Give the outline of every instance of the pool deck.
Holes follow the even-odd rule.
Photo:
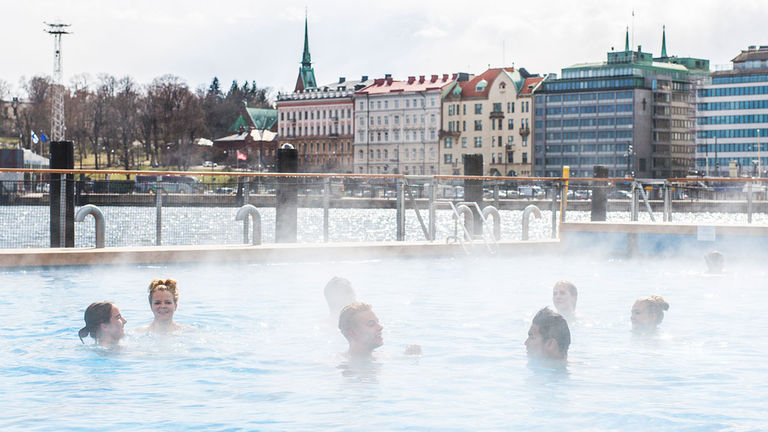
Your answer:
[[[102,265],[202,262],[275,262],[394,258],[450,256],[464,256],[468,254],[460,244],[439,242],[357,242],[349,243],[241,245],[120,247],[96,248],[58,248],[0,249],[0,267]],[[505,255],[540,253],[557,253],[560,245],[559,240],[534,240],[530,241],[501,241],[497,243],[498,254]],[[489,254],[488,248],[482,242],[466,246],[470,254]]]

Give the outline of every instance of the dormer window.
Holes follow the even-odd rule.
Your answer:
[[[502,82],[499,84],[499,88],[501,89],[505,89],[506,87],[506,83]]]
[[[485,90],[487,86],[487,81],[485,80],[481,80],[477,83],[476,87],[476,91],[479,92],[481,92]]]

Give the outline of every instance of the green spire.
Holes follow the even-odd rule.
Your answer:
[[[629,39],[629,29],[627,26],[626,30],[625,41],[625,51],[629,51],[630,50]]]
[[[305,67],[311,67],[311,56],[309,50],[308,35],[308,31],[307,18],[305,14],[305,31],[304,46],[302,60],[302,65]]]
[[[667,55],[666,46],[665,27],[664,25],[663,28],[663,33],[662,42],[661,53],[661,57],[664,58],[668,57]]]

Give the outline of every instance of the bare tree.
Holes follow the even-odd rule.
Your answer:
[[[139,96],[136,84],[131,77],[126,76],[118,81],[117,86],[117,92],[115,100],[115,124],[119,139],[120,145],[120,156],[124,169],[130,170],[134,156],[132,151],[134,142],[137,136]]]

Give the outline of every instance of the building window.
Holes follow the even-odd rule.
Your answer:
[[[452,138],[448,137],[445,140],[444,144],[444,148],[452,148]]]
[[[480,103],[476,103],[475,106],[475,114],[482,114],[482,104]]]
[[[452,162],[452,154],[444,154],[444,163],[447,164],[451,164]]]
[[[513,130],[514,128],[514,119],[508,119],[508,130]]]
[[[463,148],[467,148],[467,139],[466,137],[462,137],[461,140],[461,147]]]
[[[528,163],[527,154],[527,152],[523,152],[522,155],[522,163]]]
[[[477,131],[481,131],[482,129],[482,120],[475,120],[474,125],[474,130]]]
[[[478,148],[482,147],[482,137],[475,137],[474,140],[474,147]]]

